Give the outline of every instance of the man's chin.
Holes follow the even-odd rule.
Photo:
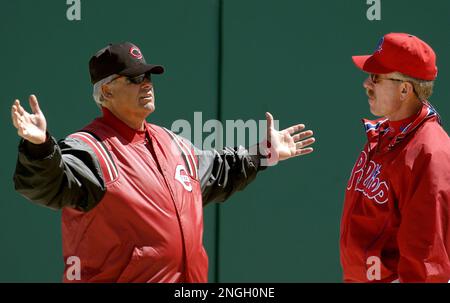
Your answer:
[[[153,103],[149,103],[145,105],[144,104],[144,108],[149,111],[153,112],[155,109],[155,105]]]
[[[370,109],[371,114],[377,117],[382,117],[383,115],[371,108]]]
[[[377,116],[378,116],[378,114],[376,110],[375,105],[374,99],[369,98],[369,109],[372,115]]]
[[[143,104],[142,103],[142,108],[146,110],[148,113],[149,114],[155,111],[155,106],[154,102],[150,101],[152,102],[150,102]]]

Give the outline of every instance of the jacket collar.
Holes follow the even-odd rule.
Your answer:
[[[122,138],[131,143],[139,142],[145,140],[146,135],[146,131],[148,127],[146,121],[144,124],[146,129],[141,131],[140,130],[136,130],[130,127],[112,113],[111,111],[104,107],[102,107],[103,117],[99,118],[116,130]]]
[[[405,126],[400,129],[392,139],[389,143],[388,148],[390,150],[392,149],[406,137],[410,134],[414,132],[417,128],[419,126],[427,120],[435,117],[440,124],[440,118],[436,110],[432,106],[431,104],[426,101],[422,106],[420,111],[416,117]],[[369,149],[373,149],[378,143],[380,137],[390,131],[389,119],[384,118],[374,120],[362,119],[365,128],[366,134],[368,139]]]

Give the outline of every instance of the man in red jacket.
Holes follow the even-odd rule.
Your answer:
[[[267,112],[267,139],[270,143],[269,148],[264,145],[265,152],[253,153],[242,147],[208,151],[199,150],[188,141],[167,129],[146,122],[146,118],[156,109],[151,74],[162,74],[164,70],[163,66],[147,64],[139,48],[130,42],[107,46],[95,54],[89,62],[91,81],[94,87],[94,98],[104,114],[79,131],[58,142],[47,131],[46,120],[35,96],[30,97],[31,114],[25,111],[17,99],[12,107],[12,121],[22,139],[14,179],[16,190],[33,202],[55,209],[62,209],[62,232],[65,267],[64,282],[207,282],[208,260],[203,244],[203,206],[212,201],[224,201],[235,192],[244,189],[264,167],[263,160],[270,164],[312,152],[312,131],[303,131],[305,125],[299,124],[278,132],[274,127],[272,116]]]
[[[450,139],[441,125],[439,115],[427,100],[431,96],[434,82],[437,75],[436,56],[431,47],[415,36],[402,33],[389,33],[381,39],[372,55],[352,57],[356,66],[370,75],[363,84],[367,94],[371,113],[381,118],[375,121],[363,120],[368,140],[353,168],[347,185],[341,226],[340,249],[344,280],[350,282],[448,282],[450,278]]]

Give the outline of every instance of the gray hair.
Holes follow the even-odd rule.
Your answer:
[[[415,92],[418,98],[421,102],[428,100],[431,96],[433,92],[434,82],[434,80],[429,81],[410,77],[399,72],[395,72],[395,77],[404,81],[409,82],[413,85],[414,89]]]
[[[112,75],[107,77],[101,80],[100,80],[93,85],[93,97],[97,105],[101,110],[102,106],[102,102],[106,100],[104,98],[103,96],[102,89],[101,89],[103,85],[110,83],[113,79],[117,77],[116,73]]]

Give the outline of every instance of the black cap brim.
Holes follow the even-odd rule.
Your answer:
[[[147,73],[156,74],[163,74],[164,72],[164,67],[160,65],[147,64],[143,64],[141,65],[126,69],[122,71],[117,73],[119,75],[131,77],[134,77],[143,74]]]

